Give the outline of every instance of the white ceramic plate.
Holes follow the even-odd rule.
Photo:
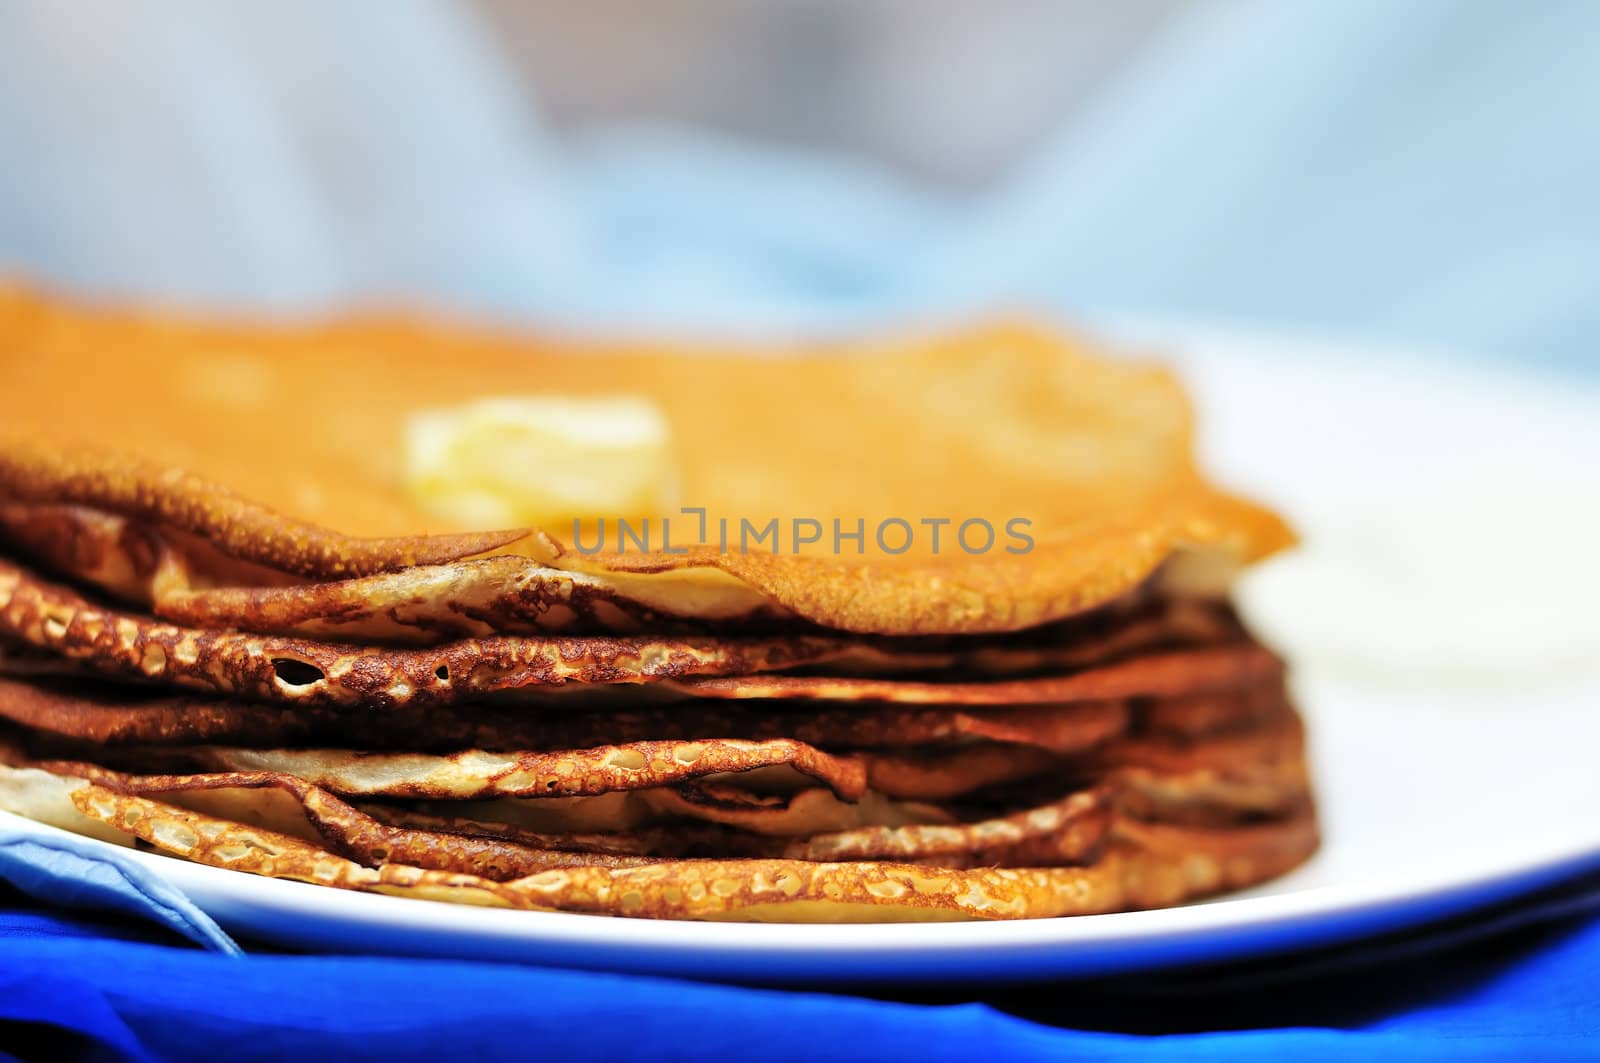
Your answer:
[[[212,869],[138,853],[227,928],[240,934],[309,949],[493,959],[713,979],[771,982],[930,982],[1082,976],[1234,958],[1343,941],[1456,914],[1600,865],[1600,680],[1593,614],[1597,523],[1591,493],[1600,460],[1600,393],[1378,352],[1333,350],[1293,340],[1147,327],[1122,332],[1177,356],[1199,398],[1206,460],[1224,479],[1280,504],[1299,520],[1309,543],[1298,556],[1274,564],[1246,587],[1246,609],[1296,660],[1299,698],[1309,719],[1326,840],[1316,859],[1288,877],[1227,899],[1160,911],[1013,923],[825,926],[672,923],[482,909],[345,892]]]

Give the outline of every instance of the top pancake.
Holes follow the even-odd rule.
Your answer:
[[[200,536],[229,555],[310,579],[346,578],[494,552],[524,552],[559,567],[635,574],[690,569],[712,583],[717,569],[801,617],[830,627],[885,634],[1010,631],[1081,611],[1130,591],[1175,552],[1213,549],[1248,562],[1287,545],[1293,537],[1276,515],[1209,486],[1191,461],[1191,414],[1179,384],[1161,368],[1100,357],[1082,344],[1027,325],[999,324],[932,338],[761,352],[788,356],[750,359],[749,352],[521,339],[378,318],[291,327],[242,327],[77,309],[14,291],[0,293],[0,383],[8,432],[0,451],[0,500],[80,503]],[[570,525],[532,538],[458,525],[420,508],[403,487],[405,426],[415,412],[493,395],[607,395],[619,392],[649,396],[670,423],[684,502],[731,521],[806,518],[868,527],[864,554],[736,552],[577,554],[569,546]],[[1031,552],[969,554],[951,547],[890,557],[876,547],[871,530],[883,519],[976,518],[1002,529],[1012,517],[1030,520]],[[680,516],[674,539],[695,525]]]

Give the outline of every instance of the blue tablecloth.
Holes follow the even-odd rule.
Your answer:
[[[87,1054],[90,1058],[381,1059],[580,1057],[593,1060],[759,1059],[763,1062],[894,1059],[911,1053],[924,1062],[985,1058],[1206,1059],[1574,1059],[1599,1057],[1600,883],[1598,877],[1504,909],[1406,936],[1300,957],[1269,959],[1222,969],[1015,988],[983,986],[899,999],[891,986],[876,997],[716,986],[660,979],[481,963],[280,954],[247,946],[243,957],[203,950],[148,922],[90,919],[42,909],[18,892],[0,894],[0,1048],[28,1059]]]

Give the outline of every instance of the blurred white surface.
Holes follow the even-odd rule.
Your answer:
[[[1600,461],[1600,387],[1486,367],[1451,368],[1446,358],[1398,350],[1355,349],[1301,338],[1191,326],[1124,323],[1110,328],[1124,342],[1175,356],[1196,399],[1203,459],[1219,475],[1287,513],[1304,538],[1300,548],[1245,573],[1240,605],[1261,631],[1283,644],[1295,661],[1341,677],[1428,691],[1449,689],[1499,698],[1600,676],[1600,567],[1593,555],[1600,538],[1600,497],[1592,488]],[[1600,741],[1600,711],[1591,736]]]

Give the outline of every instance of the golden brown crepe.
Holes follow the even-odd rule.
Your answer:
[[[818,552],[575,553],[564,525],[517,548],[556,567],[602,573],[698,572],[697,583],[726,589],[706,569],[727,573],[754,596],[831,628],[885,633],[1009,631],[1079,612],[1131,591],[1176,551],[1212,551],[1246,562],[1288,545],[1292,536],[1275,514],[1209,486],[1193,465],[1189,406],[1177,382],[1162,368],[1098,357],[1084,345],[1028,326],[1005,323],[946,336],[794,350],[793,356],[752,359],[733,352],[523,340],[374,319],[287,329],[200,324],[117,312],[86,312],[15,291],[0,294],[0,393],[7,395],[7,435],[0,449],[0,500],[81,505],[147,522],[182,549],[191,537],[235,559],[314,579],[336,579],[446,562],[506,547],[514,537],[461,526],[421,509],[403,488],[406,421],[413,413],[486,395],[612,393],[620,383],[662,408],[673,434],[684,502],[730,521],[801,517],[876,527],[885,519],[1028,520],[1035,546],[1028,553],[930,551],[920,539],[906,555],[887,556],[869,532],[861,556]]]
[[[1075,914],[1167,903],[1275,874],[1302,860],[1315,844],[1315,825],[1304,810],[1276,824],[1216,830],[1094,818],[1105,805],[1096,793],[1001,820],[945,830],[855,831],[801,847],[811,858],[707,860],[630,859],[628,854],[586,852],[581,858],[510,841],[451,831],[418,833],[414,828],[389,829],[291,776],[213,779],[228,787],[283,786],[294,793],[308,817],[343,850],[364,853],[375,867],[336,855],[316,842],[139,796],[187,792],[192,780],[124,776],[90,766],[63,764],[40,769],[0,769],[0,785],[29,790],[41,805],[68,800],[77,816],[128,833],[168,852],[213,865],[349,888],[510,907],[560,909],[636,916],[844,921],[1012,917]],[[922,858],[1021,848],[1037,858],[1039,838],[1052,838],[1068,866],[964,868],[863,859],[861,854],[896,849]],[[1091,868],[1070,865],[1096,845],[1104,850]],[[811,845],[829,846],[849,862],[819,860]],[[394,845],[418,859],[408,865],[387,862]],[[477,874],[454,871],[464,863],[478,868]]]
[[[688,701],[657,706],[531,714],[521,708],[478,706],[384,713],[378,716],[296,706],[242,703],[51,676],[8,679],[0,675],[0,717],[44,735],[108,746],[219,742],[255,748],[323,744],[436,751],[465,748],[558,750],[590,747],[605,741],[793,738],[820,746],[852,748],[937,747],[980,740],[1041,748],[1061,754],[1080,753],[1122,733],[1166,733],[1192,737],[1258,724],[1287,703],[1281,684],[1271,683],[1242,690],[1168,698],[972,707],[952,705],[908,706],[892,703],[824,704],[798,709],[780,702]]]
[[[1161,906],[1271,878],[1302,862],[1316,846],[1316,830],[1308,814],[1274,824],[1217,831],[1130,824],[1121,827],[1101,858],[1091,867],[954,869],[872,861],[727,860],[667,861],[634,867],[566,866],[501,883],[481,876],[386,863],[371,867],[339,857],[305,841],[86,783],[69,793],[76,810],[85,817],[133,835],[169,853],[214,866],[356,890],[500,907],[559,910],[638,917],[818,922],[907,921],[1061,916]]]
[[[25,570],[0,559],[0,636],[80,661],[101,672],[133,680],[152,681],[256,699],[369,708],[446,704],[529,688],[575,684],[633,683],[702,672],[749,674],[776,667],[808,663],[849,653],[849,643],[826,636],[793,636],[744,639],[729,637],[499,637],[463,640],[427,650],[363,646],[295,638],[245,635],[226,630],[183,628],[94,604],[64,586],[38,579]]]
[[[1166,370],[1099,356],[1083,343],[1015,322],[867,345],[818,345],[752,360],[738,352],[507,337],[378,318],[268,329],[76,308],[16,290],[0,292],[0,386],[9,416],[0,436],[0,808],[105,840],[235,870],[362,891],[515,908],[663,918],[830,921],[1040,917],[1167,905],[1266,880],[1304,861],[1318,841],[1302,724],[1288,700],[1283,662],[1240,623],[1225,601],[1232,571],[1290,543],[1276,515],[1211,486],[1193,464],[1189,405]],[[584,551],[571,521],[495,527],[430,502],[406,464],[407,434],[431,411],[494,396],[613,396],[622,388],[664,418],[672,453],[650,458],[652,511],[570,514],[576,518],[674,519],[676,550]],[[874,541],[725,551],[665,500],[732,521],[948,522],[942,553],[920,537],[901,555]],[[967,551],[952,530],[968,518],[1025,523],[1032,549]],[[526,470],[582,483],[592,470]]]

